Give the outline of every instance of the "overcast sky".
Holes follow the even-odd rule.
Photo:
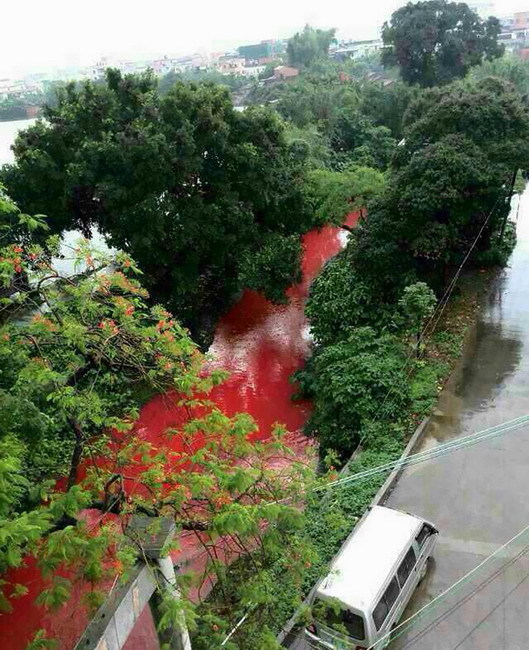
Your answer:
[[[338,27],[338,37],[368,38],[376,36],[381,25],[404,0],[253,0],[82,0],[6,0],[0,11],[0,77],[16,78],[30,72],[46,71],[54,67],[93,64],[103,56],[115,59],[192,53],[200,50],[216,51],[269,38],[287,37],[307,23],[321,28]],[[529,8],[529,0],[495,0],[496,16]]]

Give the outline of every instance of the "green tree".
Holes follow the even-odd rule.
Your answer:
[[[526,96],[529,92],[529,62],[513,54],[505,54],[503,57],[483,61],[480,65],[472,68],[469,74],[469,79],[471,83],[492,77],[496,77],[503,80],[511,83],[521,95]]]
[[[398,65],[404,81],[412,84],[416,83],[424,87],[446,84],[455,79],[464,77],[470,68],[481,63],[483,59],[492,59],[502,55],[503,47],[496,42],[501,29],[498,19],[493,17],[483,20],[464,3],[449,2],[445,0],[429,0],[414,3],[410,2],[393,13],[390,22],[384,24],[382,34],[384,45],[382,60],[385,65]]]
[[[510,190],[513,171],[527,166],[527,142],[529,138],[528,112],[519,95],[499,80],[488,79],[470,88],[458,84],[424,93],[408,109],[405,141],[397,150],[385,196],[371,207],[369,219],[360,226],[354,256],[354,264],[363,280],[374,287],[382,299],[396,303],[404,287],[415,279],[424,280],[437,291],[448,281],[450,269],[460,263],[476,237],[480,235],[473,252],[474,257],[489,249],[509,210]],[[394,276],[402,278],[403,284],[397,286]]]
[[[356,327],[369,325],[379,330],[399,331],[398,302],[407,286],[422,281],[441,293],[473,245],[469,264],[496,264],[505,258],[506,251],[495,254],[505,218],[509,211],[512,170],[527,167],[527,147],[529,122],[527,109],[512,88],[490,78],[472,87],[455,85],[438,90],[424,91],[408,109],[404,142],[398,147],[383,191],[373,195],[368,203],[368,218],[362,219],[350,237],[346,249],[327,265],[313,283],[306,309],[314,338],[318,344],[326,346],[345,340]],[[332,182],[323,182],[321,192],[328,184],[330,212],[336,195],[340,206],[340,192],[334,192]],[[508,252],[514,243],[509,236]]]
[[[420,355],[421,337],[423,328],[427,320],[433,315],[437,303],[437,299],[434,293],[426,283],[422,282],[418,282],[406,287],[400,300],[399,304],[409,328],[414,334],[416,338],[416,353],[418,358]]]
[[[341,341],[317,350],[304,369],[295,375],[304,393],[313,399],[314,409],[306,429],[318,438],[322,452],[334,450],[343,461],[348,458],[359,442],[363,432],[379,412],[381,402],[391,389],[396,398],[387,403],[384,418],[389,419],[396,415],[409,400],[409,393],[403,361],[403,348],[395,337],[387,334],[380,337],[373,328],[361,327],[350,331],[349,335]]]
[[[300,31],[288,40],[287,51],[289,63],[294,66],[305,67],[309,67],[319,59],[327,57],[330,45],[335,39],[335,29],[323,30],[306,25],[301,33]]]
[[[361,89],[358,84],[340,80],[338,68],[334,67],[329,71],[317,73],[312,70],[300,79],[284,84],[275,98],[274,108],[287,120],[300,129],[316,128],[328,144],[331,154],[328,163],[334,169],[342,169],[351,163],[385,169],[393,153],[396,143],[386,127],[375,125],[372,119],[360,111]]]
[[[311,72],[293,81],[283,83],[277,98],[276,108],[283,117],[301,128],[311,123],[318,124],[324,133],[330,134],[336,121],[345,107],[352,110],[358,107],[359,101],[358,90],[354,84],[340,82],[337,69],[330,72],[320,73]]]
[[[206,83],[211,83],[227,87],[232,91],[238,90],[247,85],[249,81],[245,75],[235,74],[224,75],[218,71],[214,70],[205,70],[195,69],[184,72],[171,71],[161,77],[158,83],[158,91],[161,96],[166,95],[173,86],[179,82]]]
[[[360,109],[363,114],[370,118],[375,126],[383,126],[389,129],[393,138],[399,141],[403,138],[404,117],[408,107],[416,98],[420,92],[417,86],[410,86],[402,82],[395,82],[388,86],[372,81],[367,81],[363,83],[360,95]]]
[[[304,127],[299,127],[290,122],[287,122],[285,132],[287,140],[294,150],[301,147],[305,153],[308,169],[323,168],[330,167],[331,155],[329,140],[325,135],[320,132],[317,125],[312,123]]]
[[[4,310],[15,301],[33,312],[25,319],[0,326],[0,516],[0,608],[9,611],[10,600],[27,592],[27,584],[13,584],[9,569],[24,565],[27,554],[34,554],[46,584],[37,601],[48,611],[74,605],[73,585],[83,593],[84,604],[96,609],[116,573],[125,577],[141,552],[141,542],[126,534],[126,522],[135,514],[169,518],[176,523],[177,537],[186,531],[209,557],[204,575],[182,575],[183,598],[179,604],[163,595],[164,624],[178,622],[183,613],[194,637],[219,644],[250,601],[259,603],[259,614],[248,647],[270,634],[268,625],[274,606],[274,593],[270,590],[271,571],[279,557],[295,572],[301,571],[310,551],[299,533],[304,515],[293,505],[314,480],[310,465],[295,462],[278,426],[267,441],[255,441],[256,423],[244,412],[228,418],[208,400],[207,393],[226,376],[222,370],[204,371],[204,358],[187,333],[163,307],[146,305],[147,294],[135,278],[138,271],[130,256],[120,252],[113,258],[96,253],[85,240],[72,253],[78,274],[64,278],[48,257],[58,238],[46,248],[27,240],[23,246],[10,243],[0,249],[0,286],[9,288],[18,274],[26,273],[30,279],[30,288],[3,299]],[[150,442],[134,426],[140,404],[151,393],[163,393],[181,416],[179,423]],[[200,587],[203,580],[213,580],[221,587],[215,601],[196,610],[189,592]],[[234,575],[216,557],[239,557],[247,548],[248,558]],[[85,510],[100,511],[95,525],[88,525]]]
[[[300,268],[302,253],[302,248],[300,238],[296,236],[287,237],[274,233],[264,237],[259,251],[246,256],[241,265],[241,283],[246,287],[262,293],[268,287],[278,286],[278,293],[268,293],[269,297],[277,303],[287,302],[287,298],[282,287],[301,280],[301,269],[295,278],[292,274],[292,268]]]
[[[310,228],[310,217],[303,203],[304,160],[288,145],[282,121],[275,112],[257,107],[240,113],[234,110],[227,89],[208,84],[176,83],[162,99],[150,75],[122,77],[119,72],[109,70],[104,84],[84,83],[79,89],[71,85],[60,93],[57,107],[45,109],[45,119],[21,134],[15,145],[16,164],[5,168],[2,175],[10,193],[24,211],[49,213],[52,232],[79,227],[85,234],[95,224],[112,245],[134,256],[144,273],[145,282],[155,299],[165,302],[196,336],[211,330],[217,316],[241,288],[241,263],[260,249],[263,239],[273,234],[289,238]],[[279,295],[299,273],[294,266],[289,274],[268,274],[285,280],[284,286],[262,287],[268,295]]]
[[[307,174],[307,200],[313,211],[316,225],[322,226],[328,223],[341,226],[347,214],[362,208],[376,196],[380,194],[384,187],[384,178],[381,172],[367,167],[353,167],[341,172],[337,172],[324,169],[313,170]]]
[[[361,165],[374,167],[383,170],[387,168],[396,147],[396,142],[389,129],[384,126],[374,126],[371,120],[359,111],[351,111],[344,108],[340,114],[334,126],[331,137],[331,146],[335,154],[336,168],[349,163],[355,163]]]

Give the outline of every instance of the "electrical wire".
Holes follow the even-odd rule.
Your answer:
[[[364,480],[389,471],[396,468],[403,468],[440,457],[461,449],[472,446],[481,442],[518,429],[529,424],[529,415],[525,415],[497,426],[460,438],[455,439],[431,449],[411,455],[404,459],[398,459],[336,480],[314,488],[310,491],[318,491],[341,486]]]
[[[371,478],[376,475],[385,473],[397,467],[402,468],[438,458],[463,448],[470,447],[481,442],[518,429],[529,424],[529,415],[525,415],[502,424],[465,437],[450,441],[431,450],[414,454],[403,460],[399,459],[352,475],[309,490],[309,493],[323,489],[345,486]],[[236,624],[221,644],[223,647],[245,621],[255,605],[251,604],[247,611]],[[284,499],[270,504],[285,503],[290,499]]]
[[[255,606],[256,605],[251,605],[249,609],[236,624],[222,642],[221,647],[225,646],[225,645],[235,633],[238,629],[245,621]]]
[[[502,191],[498,196],[493,206],[466,254],[440,300],[438,302],[432,314],[422,328],[418,340],[427,343],[432,336],[454,290],[463,268],[469,258],[484,230],[488,224],[500,200],[504,195]],[[385,395],[379,407],[371,419],[372,423],[376,422],[380,416],[389,396],[396,390],[396,386],[392,386]],[[415,353],[412,349],[408,354],[401,369],[403,373],[410,364]],[[436,321],[429,334],[427,333],[436,315],[440,309],[439,316]],[[365,432],[357,446],[358,450],[362,444],[365,440],[366,435]],[[413,367],[413,365],[407,373],[406,380],[410,378]],[[385,409],[387,414],[388,408]]]
[[[503,191],[497,198],[487,217],[448,286],[443,296],[436,306],[433,313],[423,327],[419,336],[420,341],[431,338],[449,300],[451,296],[464,266],[470,256],[503,195]],[[329,483],[324,486],[312,489],[315,491],[349,483],[356,482],[370,478],[376,474],[380,474],[389,471],[400,464],[402,466],[423,462],[431,458],[418,459],[419,453],[403,461],[397,460],[382,466]],[[246,619],[251,611],[250,608],[225,638],[220,646],[224,646]],[[395,390],[394,386],[389,389],[372,419],[374,423],[379,417],[388,398]],[[441,312],[432,329],[429,336],[425,336],[439,308]],[[460,449],[459,444],[454,450],[448,448],[452,445],[448,443],[436,448],[437,452],[441,449],[447,449],[446,453]],[[403,372],[410,363],[414,352],[410,351],[402,368]],[[356,447],[360,449],[366,435],[365,433]],[[342,470],[346,472],[350,459]],[[437,457],[442,454],[437,453],[430,458]],[[283,503],[289,500],[283,500],[273,503]],[[466,438],[478,437],[479,433]],[[467,445],[475,444],[481,441],[481,439]],[[498,435],[504,431],[501,431],[492,435]],[[410,460],[417,457],[415,461]]]
[[[419,632],[413,637],[403,646],[403,650],[409,647],[432,630],[439,624],[448,618],[448,617],[491,583],[502,573],[526,554],[529,550],[529,545],[526,545],[522,550],[495,571],[445,612],[429,623],[427,627]],[[459,648],[464,641],[511,595],[529,576],[527,573],[522,580],[518,582],[514,588],[476,625],[468,633],[455,647],[453,650]]]
[[[431,601],[383,636],[370,646],[366,650],[376,650],[384,647],[384,643],[391,639],[397,638],[411,626],[411,622],[416,620],[426,614],[433,608],[469,581],[469,579],[477,573],[494,558],[506,549],[514,542],[518,540],[529,531],[529,524],[483,560],[475,567],[442,592]],[[397,635],[396,631],[400,629],[401,630]]]

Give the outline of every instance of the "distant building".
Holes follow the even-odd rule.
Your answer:
[[[40,106],[32,105],[28,105],[26,108],[26,115],[28,119],[35,118],[37,118],[40,114],[41,109]]]
[[[364,78],[369,81],[376,82],[386,87],[392,85],[394,82],[394,80],[388,77],[383,74],[381,74],[374,72],[369,72]]]
[[[7,79],[0,79],[0,99],[5,99],[8,97],[18,97],[28,92],[29,92],[25,85],[23,81],[19,80],[15,81]]]
[[[342,61],[350,59],[357,59],[379,51],[383,47],[383,43],[381,39],[373,39],[369,40],[348,41],[350,42],[340,44],[329,53],[331,57],[336,60]]]
[[[88,71],[88,75],[90,79],[95,81],[104,77],[105,71],[109,65],[107,59],[103,57],[103,58],[94,65],[89,67]]]
[[[162,76],[166,74],[175,70],[176,66],[174,60],[166,56],[162,59],[155,60],[150,63],[151,68],[155,74]]]
[[[284,80],[296,77],[299,75],[299,70],[295,68],[287,66],[279,66],[274,69],[274,75],[273,75],[276,80]]]
[[[261,64],[265,64],[277,59],[286,49],[286,45],[284,41],[274,40],[268,40],[255,44],[240,46],[238,49],[238,54],[246,60]]]
[[[245,69],[246,60],[241,57],[234,57],[229,55],[227,56],[220,56],[218,63],[218,69],[220,73],[224,75],[235,74],[243,74],[243,70]]]
[[[529,48],[529,11],[517,12],[512,15],[501,18],[502,31],[498,37],[498,41],[504,45],[507,52],[513,53],[521,55],[523,51]]]
[[[242,69],[241,74],[247,77],[252,77],[256,78],[266,69],[266,65],[255,65],[253,66],[247,66]]]
[[[514,14],[513,29],[529,29],[529,10],[524,12],[518,12]]]

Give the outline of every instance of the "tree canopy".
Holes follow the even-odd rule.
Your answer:
[[[428,0],[414,3],[410,2],[393,13],[390,21],[385,23],[382,32],[384,47],[382,58],[385,65],[398,65],[403,79],[408,83],[429,87],[448,83],[455,79],[464,77],[472,66],[478,65],[485,59],[493,59],[503,54],[503,46],[498,44],[497,37],[501,30],[499,20],[493,17],[483,20],[464,3],[452,2],[445,0]]]
[[[328,55],[329,48],[335,37],[336,29],[322,30],[306,25],[302,31],[297,33],[288,40],[287,51],[289,63],[294,66],[307,67],[314,63],[315,61]]]
[[[240,113],[233,109],[227,89],[209,84],[175,83],[162,99],[157,92],[155,79],[148,75],[123,77],[119,72],[110,70],[105,83],[67,87],[59,93],[57,106],[45,108],[45,119],[21,134],[15,144],[16,163],[4,169],[2,175],[11,195],[24,211],[49,214],[51,231],[58,233],[67,228],[79,228],[87,234],[94,224],[108,239],[111,245],[132,254],[145,274],[145,283],[155,298],[164,301],[196,335],[211,328],[217,314],[243,286],[241,270],[269,236],[290,238],[311,227],[303,201],[303,175],[306,161],[287,142],[282,122],[276,112],[255,107]],[[269,296],[279,296],[299,273],[295,264],[288,272],[268,275],[274,286],[261,283],[261,289]],[[294,263],[299,256],[289,255]]]
[[[360,439],[362,431],[379,410],[381,401],[391,389],[397,396],[388,406],[388,416],[396,415],[410,399],[403,359],[403,348],[396,337],[387,334],[380,339],[375,329],[368,327],[361,327],[350,331],[342,340],[319,350],[309,362],[306,368],[296,375],[305,394],[313,398],[315,408],[307,427],[308,432],[318,436],[323,451],[334,450],[342,460],[347,459]]]
[[[497,80],[488,79],[471,86],[458,84],[425,92],[408,108],[403,139],[389,170],[385,189],[373,197],[368,209],[369,217],[362,220],[352,234],[346,250],[323,269],[313,286],[307,306],[307,311],[316,340],[324,344],[347,337],[353,327],[365,325],[394,326],[397,304],[405,287],[418,281],[426,282],[437,292],[442,291],[450,273],[464,258],[478,234],[469,264],[484,259],[490,251],[498,247],[504,221],[509,210],[512,177],[516,169],[525,169],[529,163],[525,144],[529,139],[529,118],[527,109],[513,88]]]
[[[266,441],[256,440],[256,423],[244,412],[228,418],[208,398],[208,392],[226,376],[222,370],[205,370],[205,359],[187,333],[163,307],[146,305],[147,294],[137,280],[138,268],[128,254],[100,254],[84,239],[67,255],[76,266],[75,275],[62,276],[49,256],[58,242],[57,236],[44,247],[34,242],[17,207],[3,195],[0,210],[3,222],[19,219],[19,232],[4,231],[0,253],[0,285],[7,293],[2,299],[2,311],[23,307],[27,317],[0,325],[0,530],[0,610],[9,611],[13,599],[26,594],[29,586],[39,605],[50,611],[75,606],[81,616],[98,608],[116,574],[125,580],[138,556],[142,557],[141,542],[127,534],[127,523],[133,515],[170,518],[176,525],[176,538],[170,550],[178,552],[178,537],[185,532],[209,558],[202,572],[179,575],[183,599],[175,603],[167,593],[163,596],[161,625],[178,625],[183,612],[198,647],[210,647],[212,637],[219,645],[250,600],[259,602],[259,617],[242,632],[251,639],[237,647],[256,648],[267,635],[274,602],[269,587],[278,557],[296,573],[309,559],[311,551],[299,533],[304,517],[295,504],[314,479],[310,464],[296,462],[279,425]],[[154,436],[136,426],[139,405],[153,392],[161,393],[177,414],[173,427]],[[11,570],[23,566],[32,554],[42,575],[39,593],[34,584],[19,584]],[[219,596],[198,610],[193,594],[205,580],[220,584]],[[251,556],[247,569],[242,564],[234,579],[217,557],[237,558],[246,548]],[[14,292],[10,289],[23,274],[29,279],[26,288]],[[36,635],[45,648],[41,630]]]

